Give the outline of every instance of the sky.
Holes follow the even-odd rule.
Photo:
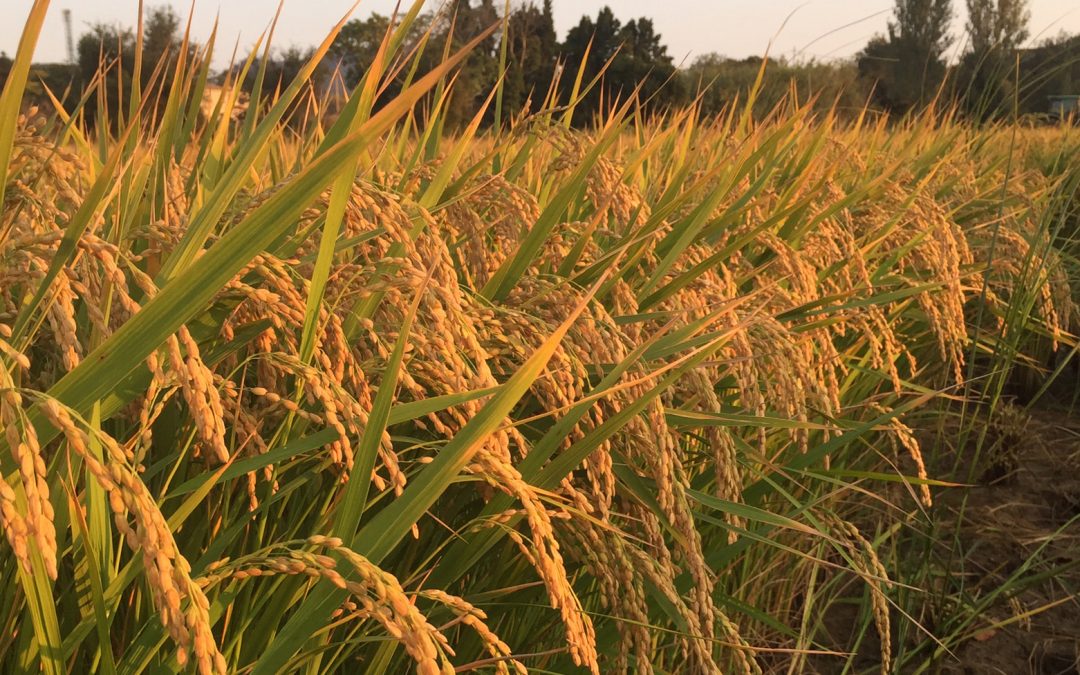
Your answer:
[[[695,56],[711,52],[733,57],[762,54],[772,42],[771,54],[803,58],[832,59],[854,55],[873,35],[884,31],[894,3],[890,0],[552,0],[559,38],[586,13],[592,16],[606,3],[622,21],[644,15],[652,18],[676,63],[689,63]],[[220,13],[219,45],[229,44],[229,49],[218,49],[217,66],[226,64],[233,42],[237,40],[243,55],[272,19],[279,0],[196,0],[192,34],[201,42],[209,35],[216,14]],[[75,37],[95,22],[135,25],[138,0],[52,0],[35,56],[35,61],[50,62],[66,60],[62,10],[71,9]],[[280,47],[318,44],[329,29],[351,6],[354,0],[285,0],[273,43]],[[1080,33],[1080,0],[1030,0],[1032,35],[1039,40],[1063,32]],[[0,0],[0,50],[14,55],[31,0]],[[353,16],[362,18],[374,11],[389,15],[396,0],[363,0]],[[186,18],[190,2],[174,0],[146,0],[146,5],[171,4]],[[954,32],[960,34],[963,28],[963,0],[953,0],[958,9]]]

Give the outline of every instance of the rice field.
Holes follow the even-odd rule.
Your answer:
[[[85,118],[77,101],[34,110],[21,103],[34,42],[47,2],[37,3],[0,102],[0,420],[6,452],[0,453],[0,663],[5,672],[201,673],[358,672],[636,673],[887,672],[930,670],[955,644],[939,631],[951,591],[911,543],[932,524],[935,500],[965,479],[935,471],[936,448],[946,430],[979,436],[978,414],[995,408],[1010,383],[1063,371],[1076,350],[1075,206],[1080,148],[1076,128],[971,127],[942,111],[895,123],[867,114],[852,121],[787,104],[761,121],[744,102],[715,119],[689,108],[647,118],[630,95],[587,130],[570,126],[574,103],[551,96],[534,112],[500,111],[499,125],[446,130],[440,116],[466,48],[429,73],[411,73],[400,27],[336,115],[304,86],[315,61],[287,88],[266,88],[237,116],[238,86],[227,82],[209,115],[200,109],[210,54],[180,64],[148,91],[129,91],[109,124]],[[836,607],[853,607],[854,644],[834,644],[824,623]],[[398,97],[381,99],[379,86],[392,76],[407,80]]]

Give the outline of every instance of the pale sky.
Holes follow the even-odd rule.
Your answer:
[[[859,50],[874,33],[883,32],[893,4],[892,0],[552,0],[560,39],[586,13],[592,16],[606,3],[622,21],[641,16],[651,17],[676,62],[713,51],[735,58],[762,53],[772,40],[772,54],[827,59],[850,56]],[[238,39],[242,55],[271,21],[279,0],[197,0],[192,32],[202,42],[210,32],[216,13],[220,12],[219,48],[214,62],[226,63],[234,41]],[[65,53],[62,9],[71,9],[75,39],[92,22],[136,24],[137,0],[52,0],[35,56],[36,61],[64,61]],[[315,45],[352,4],[353,0],[286,0],[274,41],[278,47]],[[1080,0],[1030,0],[1032,34],[1041,39],[1061,32],[1080,33]],[[0,0],[0,51],[14,54],[32,0]],[[362,18],[374,11],[389,15],[396,0],[363,0],[353,16]],[[171,4],[186,18],[190,2],[175,0],[146,0],[146,5]],[[957,11],[955,33],[962,33],[964,0],[953,0]],[[428,0],[434,8],[439,0]]]

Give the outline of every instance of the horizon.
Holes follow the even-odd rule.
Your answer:
[[[585,0],[578,2],[553,0],[553,13],[559,39],[586,14],[593,17],[606,4],[622,22],[643,16],[652,20],[677,67],[687,65],[697,57],[711,52],[737,59],[766,54],[793,59],[827,61],[851,58],[876,34],[883,33],[892,14],[892,0],[870,0],[856,13],[845,0],[781,0],[767,4],[736,0],[722,0],[703,6],[694,0],[671,0],[658,7],[646,0]],[[228,3],[195,2],[191,31],[196,41],[206,42],[217,14],[219,18],[219,45],[213,62],[216,69],[227,65],[235,42],[238,54],[246,54],[257,38],[270,24],[278,5],[277,0],[238,0]],[[74,40],[96,23],[136,26],[138,1],[86,0],[73,7],[71,0],[51,4],[34,57],[35,62],[67,62],[62,10],[71,9]],[[279,48],[316,45],[353,4],[353,0],[332,0],[313,7],[297,0],[285,0],[273,42]],[[1064,33],[1080,34],[1080,7],[1072,0],[1031,0],[1030,44]],[[34,0],[13,0],[13,22],[0,23],[0,50],[11,56],[16,51],[23,22]],[[953,44],[948,51],[949,60],[954,60],[963,48],[964,2],[954,2]],[[374,12],[389,14],[394,10],[395,0],[372,0],[358,5],[350,18],[364,19]],[[170,5],[183,20],[187,18],[191,4],[177,0],[146,3],[147,8],[157,5]],[[739,26],[728,31],[715,26]]]

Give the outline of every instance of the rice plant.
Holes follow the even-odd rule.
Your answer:
[[[884,673],[902,666],[894,656],[933,638],[900,604],[910,602],[911,580],[896,578],[896,541],[925,515],[947,482],[929,473],[918,434],[950,399],[993,397],[982,373],[1036,367],[1040,349],[1075,351],[1071,255],[1048,222],[1070,174],[1039,170],[1049,153],[1076,148],[1075,132],[976,128],[932,112],[898,125],[866,115],[851,123],[790,103],[758,122],[745,102],[714,119],[689,108],[646,117],[631,92],[586,131],[571,128],[575,104],[550,92],[543,107],[481,130],[482,111],[462,130],[447,131],[441,115],[469,45],[424,74],[402,39],[422,3],[406,11],[335,119],[305,85],[335,35],[331,32],[294,83],[259,90],[240,116],[238,82],[228,80],[209,115],[201,109],[214,40],[124,97],[123,107],[85,116],[82,100],[26,109],[21,96],[48,2],[36,2],[0,103],[0,369],[2,584],[0,659],[5,671],[140,673],[145,672],[763,672],[852,659],[828,640],[820,619],[859,582],[861,627]],[[391,77],[405,83],[391,101],[380,95]]]

